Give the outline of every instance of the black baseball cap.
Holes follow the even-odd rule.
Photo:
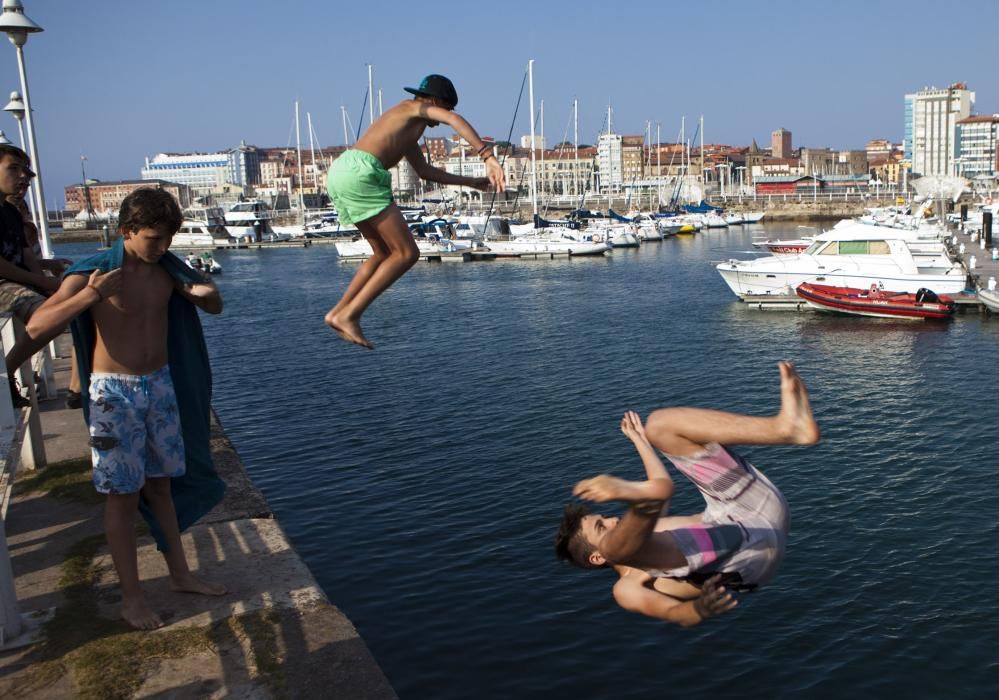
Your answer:
[[[453,84],[449,79],[441,75],[436,74],[432,74],[424,77],[418,88],[405,87],[404,90],[414,95],[440,98],[453,109],[458,104],[458,97]]]

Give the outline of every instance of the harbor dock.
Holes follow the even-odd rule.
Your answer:
[[[275,518],[262,494],[250,480],[237,452],[217,420],[213,420],[211,446],[216,468],[228,486],[224,501],[182,536],[190,565],[194,572],[227,585],[229,592],[219,598],[171,592],[165,564],[149,534],[140,528],[138,555],[139,571],[150,606],[162,615],[166,626],[153,632],[134,631],[117,617],[118,587],[103,533],[103,500],[90,483],[90,447],[81,411],[64,408],[69,373],[68,358],[54,360],[58,396],[39,403],[48,466],[36,470],[20,469],[4,524],[15,584],[17,604],[22,616],[45,610],[51,619],[40,628],[40,640],[22,647],[0,650],[0,698],[19,698],[273,698],[328,697],[377,700],[397,698],[395,692],[351,622],[326,596]],[[68,356],[68,333],[57,339],[59,354]]]

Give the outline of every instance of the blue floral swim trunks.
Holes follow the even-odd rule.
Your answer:
[[[147,478],[178,477],[185,473],[185,453],[179,411],[169,368],[164,367],[149,375],[132,375],[95,372],[91,374],[89,389],[90,442],[94,468],[93,479],[96,490],[104,494],[130,494],[140,491]]]

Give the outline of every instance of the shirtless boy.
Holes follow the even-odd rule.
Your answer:
[[[185,449],[178,407],[168,360],[168,303],[175,292],[208,313],[220,313],[224,302],[210,279],[187,286],[176,282],[160,263],[182,221],[181,211],[171,196],[162,190],[140,189],[127,196],[121,206],[119,223],[122,239],[121,268],[66,276],[57,292],[34,313],[27,331],[35,337],[64,326],[81,313],[89,311],[97,331],[89,387],[89,414],[95,488],[106,496],[105,528],[112,559],[120,581],[122,600],[121,616],[137,629],[153,629],[162,625],[160,617],[148,606],[140,586],[137,565],[135,522],[141,493],[163,531],[166,547],[165,556],[173,590],[213,595],[225,594],[225,586],[204,580],[189,570],[180,538],[170,480],[185,474]]]
[[[361,329],[360,318],[367,307],[419,259],[419,250],[399,209],[392,200],[390,169],[405,157],[422,179],[439,183],[470,186],[485,191],[491,186],[499,193],[505,186],[503,171],[489,145],[485,144],[467,121],[453,111],[459,99],[451,80],[439,75],[428,75],[417,88],[404,88],[416,97],[399,103],[376,120],[354,146],[335,161],[328,177],[328,190],[342,224],[356,226],[372,248],[373,254],[360,267],[339,301],[325,316],[325,322],[343,339],[369,349],[374,348]],[[418,141],[426,129],[443,123],[450,126],[485,160],[486,178],[474,178],[455,175],[429,165],[422,154]]]
[[[627,481],[605,474],[577,483],[572,494],[592,502],[623,501],[630,507],[622,518],[595,515],[582,506],[567,505],[555,544],[558,556],[583,568],[613,567],[619,577],[612,590],[616,602],[625,609],[687,627],[732,609],[737,603],[729,591],[749,591],[765,584],[775,575],[783,557],[789,525],[789,512],[782,493],[760,472],[725,445],[816,444],[821,432],[812,414],[806,387],[790,363],[780,362],[781,410],[773,417],[755,417],[705,409],[680,407],[653,411],[644,427],[636,412],[627,412],[620,428],[636,447],[647,474],[647,481]],[[698,487],[707,505],[702,513],[690,516],[666,516],[675,485],[655,451],[660,449],[676,467]]]

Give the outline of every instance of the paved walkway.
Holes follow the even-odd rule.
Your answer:
[[[212,448],[216,466],[228,485],[225,501],[183,536],[191,568],[208,578],[227,583],[229,594],[216,598],[171,592],[164,563],[149,535],[140,536],[139,567],[149,602],[168,624],[155,632],[135,632],[117,619],[117,583],[103,537],[101,501],[89,486],[87,435],[80,410],[66,410],[62,390],[58,398],[42,404],[42,422],[50,468],[20,473],[6,524],[20,612],[57,608],[45,641],[30,647],[0,653],[0,698],[341,698],[353,700],[396,698],[395,693],[350,621],[328,600],[270,512],[267,503],[246,476],[236,452],[218,424],[213,426]],[[68,361],[57,360],[57,384],[63,388],[68,382]],[[59,483],[38,484],[38,477],[64,474]]]

